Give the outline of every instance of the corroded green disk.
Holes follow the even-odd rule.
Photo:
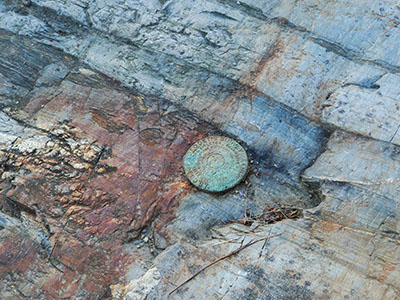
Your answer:
[[[247,173],[248,165],[248,158],[245,150],[240,144],[230,138],[219,136],[213,136],[200,140],[191,146],[185,155],[184,160],[184,168],[187,178],[197,187],[203,190],[214,192],[221,192],[233,187],[241,181]]]

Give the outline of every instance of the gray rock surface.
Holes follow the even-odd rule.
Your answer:
[[[390,199],[397,199],[400,194],[399,177],[400,171],[399,148],[389,143],[379,142],[370,140],[363,137],[358,137],[345,133],[335,133],[328,144],[327,149],[317,160],[312,166],[305,171],[303,177],[307,181],[327,181],[349,183],[359,186],[373,193],[380,194]]]
[[[163,3],[156,1],[126,1],[117,5],[100,1],[65,2],[54,11],[40,9],[41,5],[54,9],[55,1],[33,1],[40,6],[34,5],[30,8],[17,8],[10,4],[2,4],[2,27],[17,33],[31,36],[79,57],[83,61],[130,86],[151,93],[160,94],[201,114],[204,119],[220,121],[216,111],[235,109],[225,103],[236,90],[235,102],[252,99],[253,89],[289,106],[310,118],[319,120],[326,97],[346,84],[372,86],[384,73],[399,73],[398,48],[396,43],[397,9],[396,2],[389,1],[381,6],[370,3],[367,14],[364,9],[357,10],[358,5],[347,7],[344,3],[342,15],[339,6],[329,9],[322,4],[300,6],[286,1],[240,3],[234,1],[222,2],[197,1],[195,6],[189,1],[168,1]],[[311,15],[317,16],[321,23],[314,27],[303,20],[314,20]],[[384,35],[387,46],[377,49]],[[55,11],[66,17],[60,18]],[[372,57],[366,54],[377,52]],[[76,23],[70,22],[71,17]],[[374,30],[371,35],[369,29]]]
[[[204,266],[257,239],[264,239],[206,269],[171,295],[171,299],[340,299],[385,300],[400,299],[400,215],[399,210],[400,146],[400,61],[399,4],[394,0],[354,2],[341,1],[242,0],[238,1],[48,0],[15,1],[5,0],[0,2],[0,292],[1,299],[167,299],[172,290]],[[227,193],[207,194],[192,187],[181,174],[181,158],[192,142],[208,135],[228,135],[240,141],[250,154],[251,169],[245,181]]]
[[[298,221],[288,220],[268,226],[255,222],[250,227],[237,224],[214,228],[212,239],[194,247],[184,242],[171,246],[155,260],[154,267],[161,275],[161,280],[147,292],[149,299],[164,299],[168,293],[202,267],[252,241],[262,238],[269,238],[266,243],[262,241],[245,249],[235,256],[226,259],[207,269],[172,295],[171,299],[195,299],[200,293],[207,299],[282,299],[397,299],[399,295],[398,274],[399,246],[399,193],[397,181],[399,172],[397,165],[399,157],[398,147],[382,142],[377,142],[349,134],[335,133],[321,157],[304,174],[305,180],[319,183],[323,202],[318,206],[305,212],[305,218]],[[128,295],[133,285],[127,285],[126,299],[132,299]],[[112,288],[117,291],[117,286]]]
[[[354,132],[381,140],[391,142],[398,145],[400,142],[398,134],[400,123],[399,113],[400,105],[399,101],[400,97],[400,76],[391,74],[387,74],[377,81],[374,87],[367,88],[354,85],[350,85],[337,90],[329,98],[324,104],[324,108],[322,112],[322,119],[326,122],[349,131]]]

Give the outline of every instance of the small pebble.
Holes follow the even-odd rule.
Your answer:
[[[147,236],[143,238],[143,240],[146,244],[149,240],[149,239]]]
[[[100,168],[97,170],[98,171],[96,172],[101,174],[106,172],[106,169],[104,168]]]
[[[78,163],[76,163],[72,165],[74,169],[82,170],[86,168],[87,168],[86,164]]]

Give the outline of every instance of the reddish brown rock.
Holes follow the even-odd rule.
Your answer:
[[[133,94],[120,88],[105,77],[101,87],[92,87],[74,82],[75,78],[71,76],[61,82],[58,88],[44,88],[34,91],[30,100],[22,110],[9,112],[21,123],[33,128],[35,141],[41,137],[50,140],[39,149],[34,144],[30,153],[19,151],[29,138],[22,136],[16,141],[3,166],[13,168],[13,178],[2,182],[2,201],[16,201],[36,214],[35,221],[47,227],[50,246],[45,249],[30,239],[12,238],[12,244],[4,241],[1,252],[5,266],[1,273],[27,272],[35,262],[35,257],[40,254],[53,271],[51,275],[42,276],[37,286],[46,299],[74,298],[96,299],[109,296],[109,286],[120,281],[127,271],[127,266],[141,259],[139,253],[124,251],[124,245],[139,235],[141,230],[155,222],[154,230],[165,236],[164,227],[175,217],[175,210],[181,198],[187,194],[191,187],[181,174],[181,160],[190,144],[214,131],[208,124],[200,123],[188,113],[177,109],[164,101]]]

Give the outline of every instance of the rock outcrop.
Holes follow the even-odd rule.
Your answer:
[[[48,0],[0,1],[0,294],[2,299],[302,299],[400,299],[399,201],[400,197],[400,87],[400,9],[396,1],[352,3],[345,1],[152,1]],[[250,155],[251,169],[244,183],[223,194],[204,193],[191,186],[182,173],[182,157],[191,144],[208,135],[228,135],[240,141]],[[178,289],[173,290],[205,266],[222,258]],[[236,253],[237,248],[258,241]]]

